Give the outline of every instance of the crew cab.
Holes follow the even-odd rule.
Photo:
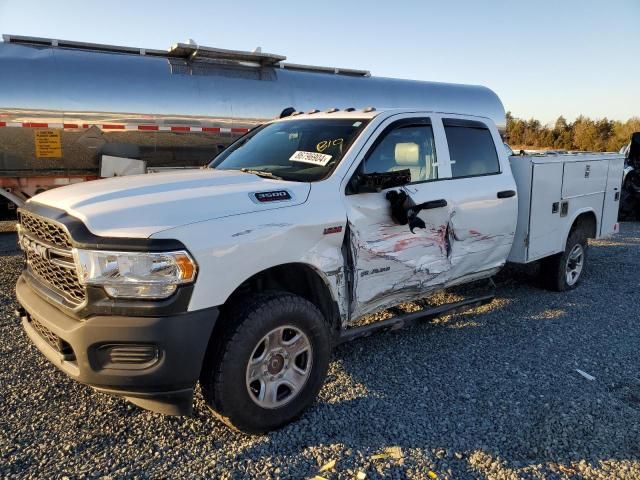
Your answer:
[[[493,277],[508,261],[523,263],[540,261],[547,286],[561,292],[578,286],[586,266],[587,240],[615,233],[624,157],[615,154],[508,157],[495,122],[482,116],[403,109],[369,109],[297,113],[256,127],[225,150],[206,169],[112,178],[55,189],[33,197],[19,212],[19,242],[26,255],[26,267],[16,286],[22,324],[30,339],[52,363],[76,380],[104,392],[119,395],[147,409],[167,414],[190,414],[195,384],[199,381],[208,407],[229,425],[246,432],[265,432],[292,421],[311,403],[324,381],[333,345],[371,331],[369,326],[355,326],[367,314],[428,295],[433,291]]]

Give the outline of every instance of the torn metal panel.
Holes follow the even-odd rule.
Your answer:
[[[407,189],[405,206],[410,212],[403,218],[396,202],[394,211],[380,199],[399,202],[403,196],[368,195],[366,199],[361,197],[353,207],[348,229],[353,273],[353,283],[350,287],[350,316],[354,320],[363,315],[423,296],[434,289],[444,287],[460,278],[475,276],[479,272],[484,272],[479,276],[489,275],[504,264],[513,240],[512,226],[506,231],[492,231],[491,227],[469,224],[470,215],[460,215],[457,206],[443,201],[438,201],[438,207],[422,209],[419,192]],[[420,221],[410,225],[411,208]]]
[[[432,227],[429,232],[410,233],[408,227],[387,224],[367,231],[359,231],[350,224],[350,242],[353,265],[353,291],[350,308],[352,319],[376,310],[414,298],[436,281],[437,277],[451,267],[440,239],[437,227]]]
[[[340,232],[329,234],[318,235],[318,232],[323,232],[328,227],[315,225],[299,227],[297,234],[308,239],[310,247],[306,250],[301,260],[305,263],[314,266],[322,275],[338,307],[341,325],[345,326],[349,318],[348,311],[349,301],[348,297],[346,264],[343,256],[342,249],[344,224],[337,222],[328,228],[340,227]]]
[[[345,268],[341,267],[333,271],[325,272],[328,285],[331,291],[335,293],[336,297],[335,299],[338,305],[340,316],[340,323],[342,327],[346,326],[349,318],[348,305],[349,303],[347,281],[345,273]]]

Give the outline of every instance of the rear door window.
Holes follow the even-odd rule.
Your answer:
[[[457,178],[495,174],[500,173],[499,161],[494,141],[490,131],[484,123],[477,121],[454,119],[443,119],[443,123],[447,140],[451,162],[452,178]]]

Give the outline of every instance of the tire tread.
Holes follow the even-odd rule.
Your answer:
[[[316,317],[315,327],[318,335],[329,335],[324,318],[318,308],[306,299],[290,293],[273,291],[256,294],[251,296],[237,299],[227,310],[226,320],[228,323],[219,340],[213,344],[211,352],[203,365],[200,381],[205,401],[212,412],[228,426],[237,431],[253,433],[262,433],[281,426],[281,421],[272,426],[267,420],[263,422],[264,426],[246,423],[238,419],[238,412],[234,412],[235,402],[224,402],[224,396],[226,379],[223,370],[234,350],[246,338],[252,338],[259,334],[263,319],[275,314],[292,313],[303,309]],[[301,414],[302,410],[295,417],[287,419],[287,424]],[[320,373],[324,376],[326,372],[325,367]]]

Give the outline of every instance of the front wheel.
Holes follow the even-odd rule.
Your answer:
[[[574,288],[579,284],[586,266],[588,244],[586,235],[579,229],[575,229],[569,236],[566,246],[565,251],[553,256],[546,258],[542,261],[541,270],[542,279],[546,287],[552,290],[559,291],[566,291]]]
[[[204,397],[211,410],[227,424],[238,430],[249,433],[262,433],[283,426],[298,417],[308,405],[312,403],[325,379],[331,351],[331,343],[329,330],[321,312],[310,302],[296,295],[286,293],[262,294],[246,300],[226,318],[230,325],[216,351],[207,356],[201,377]]]

